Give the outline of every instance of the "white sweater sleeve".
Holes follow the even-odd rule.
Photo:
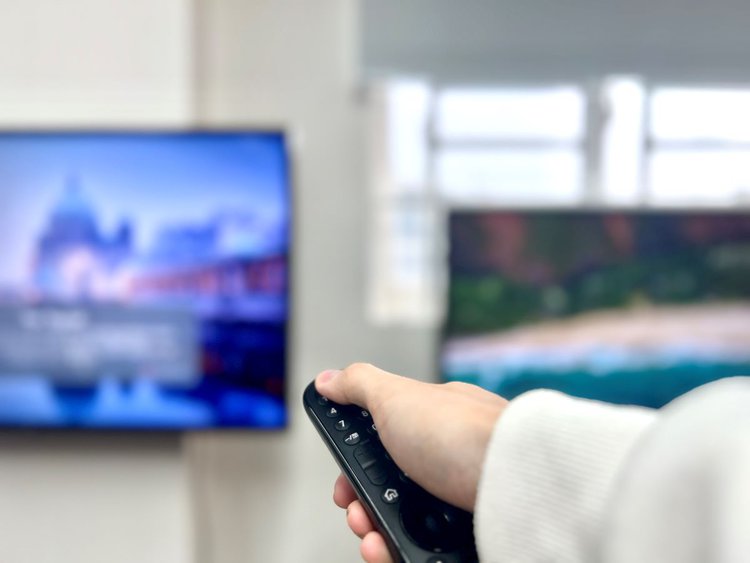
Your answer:
[[[573,398],[551,391],[532,391],[513,400],[498,421],[490,441],[479,486],[475,516],[475,535],[482,562],[515,563],[540,562],[642,562],[683,563],[694,561],[750,561],[750,515],[750,425],[750,380],[738,378],[710,384],[687,395],[659,411],[611,405]]]

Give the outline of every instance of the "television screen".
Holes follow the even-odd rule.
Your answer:
[[[709,212],[462,211],[450,216],[449,300],[441,357],[443,379],[474,383],[510,398],[530,389],[546,388],[604,401],[658,407],[696,386],[727,376],[750,374],[750,214]]]
[[[290,183],[284,138],[281,133],[241,131],[173,132],[0,132],[0,426],[132,429],[279,428],[286,424],[284,392],[287,344],[290,201]]]

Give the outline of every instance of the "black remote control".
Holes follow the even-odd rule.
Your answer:
[[[312,382],[304,391],[303,402],[306,412],[354,489],[373,522],[384,538],[394,560],[406,563],[453,563],[474,562],[478,560],[474,542],[472,515],[434,497],[408,478],[394,463],[379,440],[376,427],[369,412],[355,405],[340,405],[320,395]]]

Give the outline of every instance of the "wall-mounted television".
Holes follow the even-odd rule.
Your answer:
[[[750,374],[750,213],[737,211],[515,210],[476,211],[456,210],[449,217],[449,282],[447,316],[443,334],[440,362],[443,380],[472,382],[510,398],[532,389],[545,388],[609,402],[659,407],[692,388],[723,377]]]
[[[242,130],[203,131],[0,131],[0,427],[159,430],[233,428],[281,429],[286,423],[285,386],[288,342],[291,199],[289,159],[282,132]]]

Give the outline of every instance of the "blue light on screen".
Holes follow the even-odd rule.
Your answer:
[[[290,202],[288,162],[282,133],[236,132],[77,132],[0,133],[0,344],[0,426],[134,428],[282,427],[285,423],[284,383],[286,368]]]

